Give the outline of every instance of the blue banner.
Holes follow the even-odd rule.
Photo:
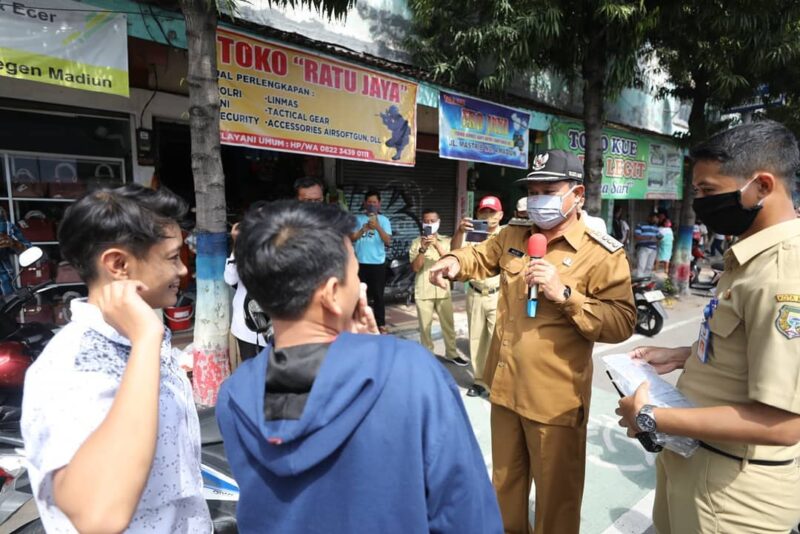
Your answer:
[[[439,116],[439,157],[470,161],[527,169],[528,165],[529,122],[530,118],[528,113],[485,101],[448,93],[441,91],[440,95]]]

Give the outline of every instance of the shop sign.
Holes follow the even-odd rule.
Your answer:
[[[678,199],[682,198],[683,180],[683,153],[677,146],[637,134],[605,128],[602,135],[603,153],[603,168],[601,194],[603,199]],[[575,121],[555,121],[550,127],[550,146],[555,149],[567,150],[577,155],[583,162],[585,149],[585,133],[582,123]]]
[[[221,142],[225,144],[413,167],[416,153],[416,97],[417,85],[409,81],[324,56],[300,50],[275,41],[263,39],[220,28],[217,33],[217,58],[221,109],[220,114]]]
[[[440,157],[521,168],[525,169],[528,165],[529,122],[530,118],[529,114],[518,110],[485,101],[448,93],[441,91],[440,95],[439,110],[439,149]]]
[[[0,76],[15,78],[128,97],[129,93],[127,51],[127,21],[125,15],[87,9],[88,5],[67,0],[51,0],[44,3],[48,7],[40,7],[43,2],[34,0],[10,0],[0,4]]]

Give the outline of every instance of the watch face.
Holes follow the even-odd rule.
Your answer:
[[[643,413],[639,413],[636,418],[636,424],[642,431],[647,432],[654,432],[656,429],[656,424],[654,418],[648,414]]]

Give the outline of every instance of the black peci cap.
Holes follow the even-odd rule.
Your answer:
[[[524,178],[516,181],[515,183],[525,183],[533,181],[544,182],[552,182],[569,180],[574,181],[583,182],[583,166],[580,161],[574,154],[561,150],[552,150],[538,155],[533,160],[531,172]]]

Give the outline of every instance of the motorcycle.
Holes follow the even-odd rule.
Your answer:
[[[661,303],[666,298],[662,291],[656,289],[656,282],[649,276],[647,277],[634,277],[632,280],[634,299],[637,311],[635,330],[639,334],[650,337],[657,335],[663,328],[664,321],[668,316],[666,311]]]
[[[690,268],[690,276],[689,287],[700,291],[709,292],[713,291],[716,287],[719,280],[724,269],[724,263],[720,262],[711,263],[712,275],[710,278],[703,280],[701,276],[701,268],[699,264],[699,258],[693,258]]]
[[[11,421],[0,421],[0,532],[7,532],[11,534],[44,534],[45,530],[41,522],[25,467],[23,442],[19,429],[19,420]],[[214,532],[218,534],[234,534],[238,532],[236,521],[236,507],[239,496],[239,488],[232,476],[225,454],[221,435],[216,421],[214,408],[206,408],[198,410],[201,432],[201,467],[203,483],[203,493],[210,512],[214,527]]]
[[[52,281],[48,280],[36,285],[19,288],[13,293],[3,296],[0,300],[0,411],[18,410],[21,406],[22,394],[25,373],[53,336],[52,326],[36,322],[20,324],[17,320],[21,309],[28,303],[36,299],[39,294],[53,287]],[[29,267],[43,258],[43,251],[36,247],[31,247],[19,255],[18,259],[21,267]]]
[[[413,270],[407,257],[401,257],[390,260],[387,270],[386,282],[384,291],[385,299],[390,300],[404,302],[408,306],[413,300],[414,296],[415,280],[416,274]]]

